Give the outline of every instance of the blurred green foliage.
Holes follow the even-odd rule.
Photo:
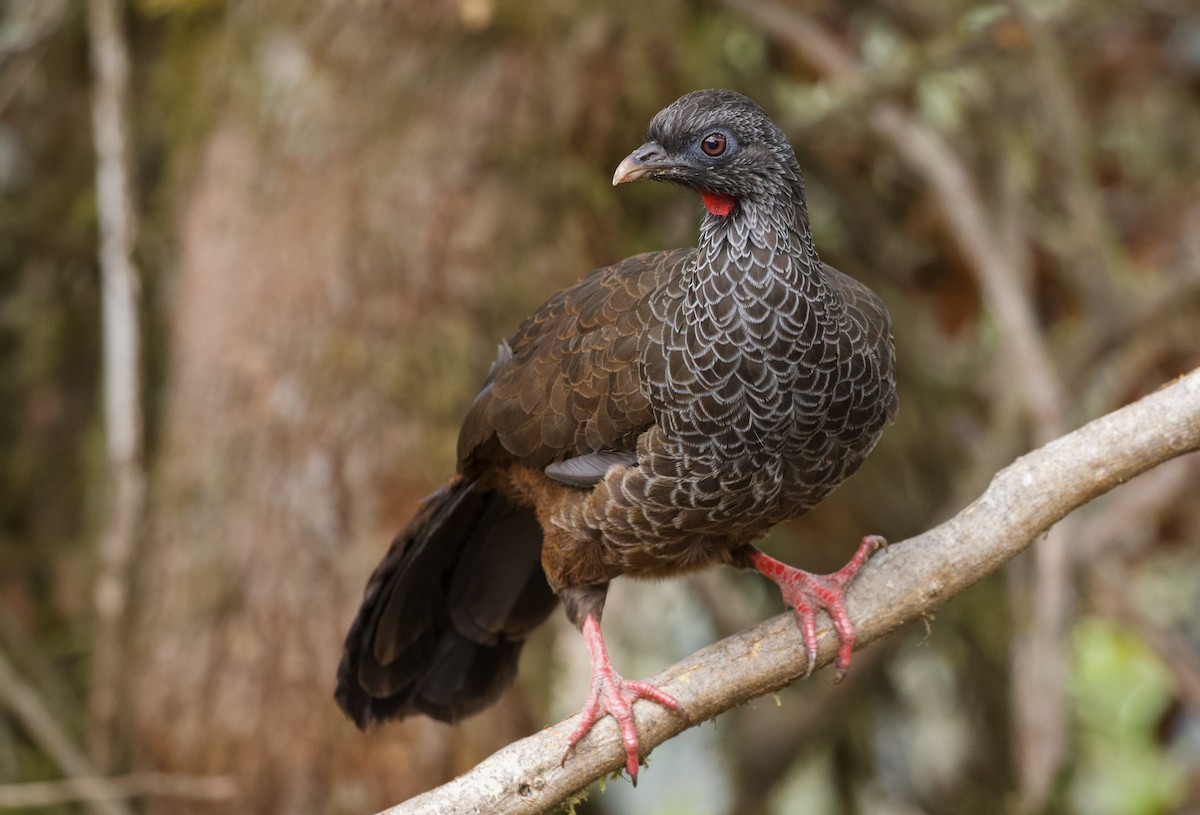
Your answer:
[[[1162,745],[1161,728],[1175,697],[1172,678],[1158,657],[1128,631],[1107,620],[1085,617],[1076,624],[1073,637],[1073,676],[1071,688],[1073,712],[1079,723],[1080,761],[1071,783],[1071,798],[1077,811],[1102,815],[1145,815],[1176,810],[1182,803],[1188,768]]]

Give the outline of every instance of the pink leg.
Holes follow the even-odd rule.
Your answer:
[[[753,548],[747,558],[753,567],[780,587],[785,603],[793,607],[803,636],[808,663],[806,678],[811,674],[816,662],[817,648],[815,609],[824,609],[829,613],[838,636],[837,681],[841,681],[848,671],[856,634],[844,605],[844,592],[856,573],[866,562],[872,553],[887,546],[886,540],[879,536],[866,536],[853,557],[840,571],[826,575],[815,575],[785,564]]]
[[[626,755],[626,768],[633,783],[636,787],[639,764],[639,743],[632,713],[633,702],[640,698],[653,702],[677,713],[682,709],[678,701],[648,682],[625,680],[612,666],[607,653],[596,616],[589,614],[583,623],[582,632],[590,654],[592,669],[591,690],[583,709],[581,722],[570,737],[562,761],[563,765],[578,743],[604,715],[611,714],[619,726]]]

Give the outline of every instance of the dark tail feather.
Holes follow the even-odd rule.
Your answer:
[[[339,668],[335,698],[339,706],[359,727],[420,712],[449,723],[477,712],[493,702],[515,675],[518,656],[526,636],[546,618],[557,602],[540,566],[542,531],[532,510],[516,506],[495,492],[477,490],[474,483],[456,481],[427,498],[414,518],[398,536],[368,582],[363,601],[348,634]]]

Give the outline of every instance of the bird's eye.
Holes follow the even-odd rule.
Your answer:
[[[714,157],[722,155],[727,150],[727,139],[725,135],[719,132],[713,132],[704,137],[700,145],[702,150],[707,156]]]

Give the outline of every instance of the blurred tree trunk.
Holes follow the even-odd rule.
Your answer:
[[[517,693],[461,729],[419,720],[361,736],[337,711],[330,695],[340,644],[370,570],[421,494],[450,473],[457,420],[479,384],[499,338],[544,294],[614,256],[612,217],[591,207],[621,151],[635,144],[646,118],[670,92],[671,47],[654,32],[617,28],[614,7],[562,10],[559,18],[483,1],[433,4],[263,2],[228,12],[202,45],[203,27],[183,25],[167,39],[159,94],[216,101],[198,143],[166,141],[168,224],[179,262],[167,282],[164,404],[155,454],[149,542],[140,559],[134,654],[129,671],[136,762],[143,767],[239,775],[245,791],[238,810],[261,812],[367,811],[437,784],[540,722]]]

